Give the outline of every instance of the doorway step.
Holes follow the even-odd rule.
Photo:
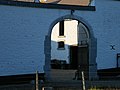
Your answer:
[[[73,81],[73,79],[75,76],[75,74],[76,70],[70,70],[56,69],[52,69],[51,72],[51,80],[56,82],[61,81]]]
[[[57,81],[53,80],[53,81],[46,82],[44,85],[44,87],[50,88],[47,90],[82,90],[82,81],[80,80],[62,80],[58,81],[57,79]]]

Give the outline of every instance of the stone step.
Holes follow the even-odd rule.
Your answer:
[[[75,76],[75,71],[77,70],[67,70],[57,69],[53,69],[52,68],[51,73],[52,80],[57,81],[66,81],[73,80],[73,79]]]
[[[54,81],[46,82],[46,85],[44,86],[53,87],[65,87],[70,88],[74,87],[78,88],[82,87],[82,81],[80,80],[74,80],[64,81],[60,80],[62,81]]]

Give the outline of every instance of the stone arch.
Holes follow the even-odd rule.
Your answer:
[[[61,17],[60,17],[53,21],[50,26],[48,33],[45,37],[44,45],[45,59],[45,67],[44,65],[45,75],[46,73],[45,78],[48,80],[50,80],[50,76],[51,78],[50,74],[51,66],[50,67],[51,59],[50,61],[51,57],[51,35],[53,27],[59,22],[65,19],[72,19],[77,20],[83,24],[87,29],[89,34],[89,79],[96,79],[97,77],[97,66],[96,62],[97,50],[97,40],[94,36],[93,30],[92,28],[86,20],[81,17],[74,15],[66,15]]]

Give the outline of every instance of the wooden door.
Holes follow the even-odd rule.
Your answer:
[[[79,68],[80,77],[81,79],[81,72],[84,71],[85,79],[90,79],[88,78],[89,76],[89,55],[88,46],[79,46],[78,49],[78,62],[79,66],[78,64]]]

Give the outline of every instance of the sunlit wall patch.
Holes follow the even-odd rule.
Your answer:
[[[95,0],[44,0],[46,4],[47,3],[60,4],[68,5],[72,5],[83,6],[95,6]]]

